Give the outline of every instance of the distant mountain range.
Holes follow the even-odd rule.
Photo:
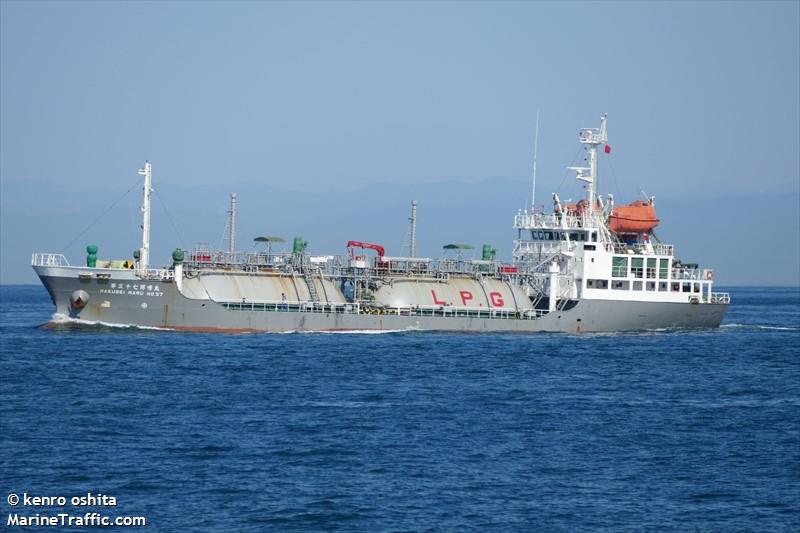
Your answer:
[[[192,248],[200,241],[218,247],[224,236],[230,192],[238,192],[238,249],[252,249],[254,237],[265,235],[283,236],[289,245],[294,235],[309,240],[311,253],[342,254],[349,239],[384,244],[389,255],[408,255],[408,220],[411,200],[418,200],[418,255],[440,257],[443,245],[453,242],[473,244],[478,251],[483,243],[493,244],[502,260],[510,260],[514,231],[511,225],[517,209],[529,207],[530,183],[501,177],[472,182],[447,181],[428,184],[379,184],[351,191],[331,188],[305,192],[259,183],[220,184],[209,187],[157,183],[152,215],[154,264],[166,264],[171,250],[177,247]],[[655,233],[664,241],[675,244],[678,257],[715,269],[720,284],[800,285],[800,222],[798,194],[764,194],[745,197],[696,196],[687,198],[656,197],[656,208],[662,223]],[[29,261],[32,251],[64,251],[72,263],[82,262],[86,243],[98,244],[101,258],[128,258],[140,244],[140,188],[132,181],[133,190],[67,249],[62,249],[124,193],[127,187],[94,191],[62,186],[31,194],[32,187],[17,183],[3,183],[0,274],[2,283],[36,283]],[[568,183],[562,199],[583,197],[580,188]],[[550,192],[540,190],[536,204],[550,206]],[[633,193],[616,202],[638,199]]]

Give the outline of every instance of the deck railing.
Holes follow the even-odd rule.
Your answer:
[[[286,312],[381,315],[418,316],[442,317],[447,318],[473,318],[535,320],[546,314],[546,310],[532,309],[521,311],[505,309],[466,308],[427,306],[391,308],[383,308],[363,305],[356,303],[295,302],[289,303],[267,301],[230,301],[220,302],[227,310],[238,311]]]
[[[678,268],[673,268],[671,274],[671,279],[676,281],[689,280],[701,280],[700,270],[696,268],[690,268],[680,267]]]
[[[359,314],[361,310],[359,303],[341,303],[307,302],[293,303],[269,301],[254,301],[244,300],[240,302],[228,301],[220,303],[229,310],[248,311],[289,312],[327,313],[342,314]]]
[[[730,304],[730,297],[729,293],[717,292],[719,293],[711,293],[710,303],[726,304]]]
[[[607,251],[617,254],[659,255],[664,256],[674,256],[674,245],[668,244],[652,244],[652,252],[648,252],[645,244],[639,243],[632,244],[620,243],[607,243],[605,244]]]
[[[563,214],[562,215],[537,213],[535,214],[516,214],[514,220],[514,229],[566,229],[589,228],[595,228],[599,226],[600,222],[589,215],[579,216]]]
[[[70,266],[69,262],[63,254],[51,253],[33,253],[31,262],[32,266],[43,266],[66,267]]]
[[[174,271],[170,269],[164,268],[162,269],[150,269],[144,270],[138,269],[135,271],[138,277],[145,279],[167,281],[174,280]]]

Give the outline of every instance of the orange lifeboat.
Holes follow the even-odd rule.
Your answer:
[[[660,223],[659,219],[657,218],[654,205],[646,201],[638,200],[628,205],[620,206],[614,208],[610,217],[610,227],[613,232],[618,233],[648,233]]]

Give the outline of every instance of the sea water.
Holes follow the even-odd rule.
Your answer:
[[[381,334],[194,334],[96,326],[45,329],[38,326],[52,319],[53,305],[40,286],[1,286],[0,484],[4,527],[12,514],[146,516],[148,531],[413,531],[442,530],[555,531],[608,530],[797,531],[800,527],[800,290],[796,288],[733,288],[730,310],[721,329],[594,335],[536,334],[525,335],[400,332]],[[10,505],[10,495],[65,497],[65,506]],[[113,497],[117,505],[80,504],[82,497]]]

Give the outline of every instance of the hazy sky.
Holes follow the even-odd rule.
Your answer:
[[[576,133],[581,126],[596,126],[601,113],[608,112],[614,169],[605,169],[600,188],[635,200],[640,187],[664,201],[706,206],[698,219],[730,220],[732,224],[767,224],[765,213],[749,212],[747,198],[765,194],[789,199],[789,211],[800,196],[800,14],[799,2],[440,3],[234,2],[0,2],[0,252],[0,282],[35,282],[28,263],[31,251],[58,251],[133,183],[145,158],[154,161],[156,188],[184,192],[172,198],[177,224],[188,239],[217,242],[221,227],[207,237],[193,234],[194,223],[181,211],[206,196],[191,193],[222,184],[223,190],[256,185],[280,189],[311,193],[369,190],[380,196],[380,185],[419,185],[419,194],[442,182],[476,182],[501,177],[523,183],[530,179],[535,117],[540,109],[539,178],[541,199],[558,187],[577,150]],[[800,217],[796,212],[782,215],[788,227],[768,229],[759,250],[791,245],[777,273],[777,282],[797,283]],[[118,237],[98,245],[124,258],[136,247],[135,217],[127,210],[97,227],[114,228]],[[318,242],[349,239],[333,225],[305,230]],[[418,198],[429,209],[458,200],[459,186],[453,186],[451,197]],[[86,243],[105,236],[90,233],[67,251],[76,263]],[[328,212],[350,214],[356,207],[340,203],[341,193]],[[508,230],[494,238],[508,250],[513,234],[507,219]],[[758,283],[764,277],[755,271],[731,282]],[[577,194],[572,177],[567,177],[565,196]],[[154,251],[166,261],[172,242]],[[530,192],[521,185],[518,206],[522,207]],[[227,199],[211,207],[222,216]],[[742,256],[752,256],[752,244],[743,244]],[[493,196],[483,198],[492,213]],[[689,238],[707,239],[700,230]]]

